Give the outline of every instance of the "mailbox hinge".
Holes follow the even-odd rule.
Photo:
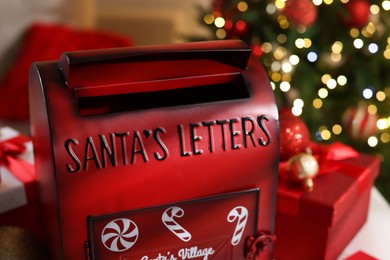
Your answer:
[[[244,250],[245,258],[246,260],[250,260],[261,259],[264,252],[269,245],[274,243],[276,239],[276,235],[271,235],[267,233],[263,232],[262,232],[255,236],[251,236],[247,238]]]
[[[85,241],[84,245],[85,253],[85,259],[87,260],[91,260],[90,253],[90,249],[88,241]]]

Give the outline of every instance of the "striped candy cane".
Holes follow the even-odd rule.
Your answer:
[[[240,241],[244,231],[248,217],[248,211],[245,207],[239,206],[237,206],[230,211],[227,218],[227,221],[231,223],[237,220],[237,222],[234,233],[231,240],[231,244],[234,246],[238,245]]]
[[[167,228],[174,234],[183,241],[187,242],[191,240],[191,234],[175,221],[174,218],[181,218],[184,214],[184,210],[179,207],[171,207],[166,210],[165,211],[162,216],[162,221]]]

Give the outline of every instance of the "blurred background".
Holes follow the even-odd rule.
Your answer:
[[[184,1],[172,0],[117,0],[113,1],[101,0],[0,0],[0,124],[5,125],[11,125],[28,132],[28,127],[25,122],[28,118],[28,95],[27,91],[28,79],[28,72],[31,62],[58,59],[62,52],[75,50],[158,44],[183,42],[188,40],[188,36],[193,34],[208,35],[208,30],[199,21],[199,7],[207,9],[211,6],[211,0],[188,0]]]
[[[0,43],[0,57],[2,61],[0,65],[3,72],[5,65],[3,59],[9,50],[14,49],[25,32],[33,23],[40,22],[58,23],[70,26],[74,28],[102,30],[116,32],[131,37],[136,45],[157,44],[164,43],[181,42],[185,40],[182,36],[197,33],[205,33],[206,29],[198,21],[198,6],[208,9],[211,5],[212,0],[189,0],[185,1],[171,0],[117,0],[113,1],[105,0],[85,0],[81,1],[73,0],[0,0],[0,34],[2,35]]]
[[[390,202],[390,14],[390,0],[384,0],[165,0],[0,0],[0,124],[12,126],[28,134],[28,70],[33,61],[58,59],[63,51],[184,42],[188,41],[218,39],[241,39],[251,46],[254,54],[265,67],[275,92],[280,109],[289,108],[295,116],[301,117],[308,126],[312,141],[328,144],[339,141],[351,146],[360,152],[369,153],[382,158],[382,169],[375,185]]]

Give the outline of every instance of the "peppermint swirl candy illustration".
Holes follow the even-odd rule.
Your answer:
[[[121,252],[129,249],[136,243],[139,233],[138,227],[134,222],[129,219],[123,218],[118,218],[108,223],[104,228],[101,234],[101,238],[102,242],[107,249],[114,252]]]

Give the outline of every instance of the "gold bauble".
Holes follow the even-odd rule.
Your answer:
[[[300,153],[288,159],[287,165],[288,179],[294,182],[301,182],[306,190],[310,191],[313,190],[314,185],[313,183],[313,179],[317,174],[319,170],[319,166],[317,160],[312,154],[308,153]]]

